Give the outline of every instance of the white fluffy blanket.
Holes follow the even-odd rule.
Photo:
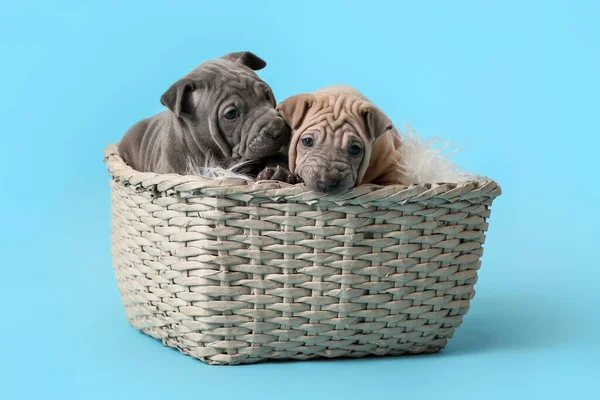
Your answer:
[[[401,132],[403,158],[407,175],[407,184],[430,183],[455,183],[473,180],[484,180],[481,176],[462,170],[450,157],[459,150],[452,147],[451,143],[438,137],[433,137],[425,140],[421,137],[408,125],[405,125],[405,132]]]
[[[430,183],[454,183],[472,180],[482,180],[482,177],[460,169],[450,157],[458,150],[451,148],[451,143],[436,137],[424,139],[409,126],[405,125],[405,131],[400,133],[403,145],[402,147],[404,166],[407,173],[407,184]],[[244,179],[248,181],[253,181],[249,177],[232,172],[231,169],[226,169],[212,165],[199,166],[189,162],[188,167],[188,174],[201,176],[216,179],[224,179],[230,177]]]

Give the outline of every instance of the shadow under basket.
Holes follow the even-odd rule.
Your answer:
[[[501,193],[499,185],[491,180],[456,183],[397,186],[363,185],[337,198],[310,192],[305,186],[269,181],[256,184],[239,179],[211,179],[173,174],[140,173],[127,166],[119,156],[115,144],[105,148],[105,161],[110,172],[113,264],[127,318],[134,327],[176,349],[209,364],[242,364],[274,359],[306,359],[432,353],[442,350],[461,322],[473,297],[492,200]]]

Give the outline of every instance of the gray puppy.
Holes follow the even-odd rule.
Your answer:
[[[138,171],[186,174],[189,165],[203,166],[208,165],[234,169],[238,172],[256,176],[260,179],[274,179],[293,183],[294,178],[287,168],[286,147],[289,143],[290,129],[275,108],[276,102],[271,89],[254,71],[265,68],[266,62],[251,52],[243,51],[228,54],[220,58],[204,62],[168,88],[161,98],[161,103],[169,109],[138,122],[129,129],[119,143],[119,153],[127,164]]]

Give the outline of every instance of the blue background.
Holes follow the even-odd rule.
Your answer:
[[[600,299],[598,147],[600,7],[591,1],[457,1],[453,2],[249,1],[102,1],[16,1],[0,5],[0,199],[1,293],[2,298],[0,396],[4,399],[260,398],[264,399],[407,398],[488,399],[597,396],[600,373]],[[168,348],[127,325],[110,262],[108,176],[101,158],[104,145],[117,140],[134,121],[162,110],[159,98],[168,85],[202,61],[243,49],[252,50],[270,64],[259,74],[271,85],[278,99],[339,81],[356,86],[382,107],[399,125],[406,121],[424,136],[441,135],[463,149],[454,159],[467,169],[490,176],[500,182],[505,192],[494,204],[477,294],[461,328],[442,353],[432,356],[254,365],[243,367],[211,367]]]

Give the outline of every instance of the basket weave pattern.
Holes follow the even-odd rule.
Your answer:
[[[111,179],[113,265],[128,320],[134,327],[180,351],[211,364],[234,364],[258,362],[267,359],[299,359],[431,353],[441,350],[462,321],[473,295],[492,201],[501,191],[495,181],[386,187],[365,185],[334,199],[311,192],[302,185],[268,182],[252,185],[238,179],[211,180],[199,177],[136,172],[123,163],[114,145],[109,145],[104,151]]]

